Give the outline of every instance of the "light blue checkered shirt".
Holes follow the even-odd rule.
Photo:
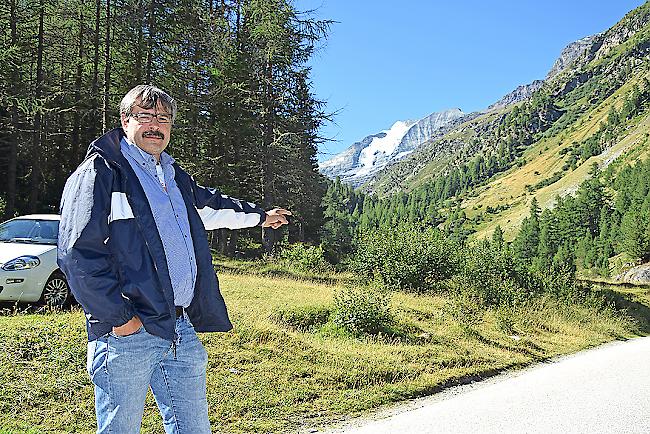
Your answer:
[[[158,170],[155,158],[123,138],[121,142],[121,152],[125,157],[138,177],[148,200],[164,249],[174,295],[174,305],[188,307],[193,298],[197,272],[197,268],[193,243],[185,204],[175,180],[175,172],[172,164],[175,160],[165,152],[161,154]]]

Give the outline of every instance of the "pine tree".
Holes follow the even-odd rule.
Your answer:
[[[540,210],[538,202],[536,198],[532,199],[530,207],[530,216],[523,221],[520,231],[515,239],[513,243],[513,248],[516,255],[521,259],[530,263],[537,256],[540,232],[539,221]]]
[[[318,129],[329,117],[311,91],[311,73],[308,62],[318,41],[325,37],[329,23],[298,13],[290,2],[282,0],[226,0],[203,2],[188,0],[96,0],[92,3],[79,0],[38,0],[27,2],[10,1],[0,4],[0,31],[5,42],[0,68],[0,164],[8,170],[0,185],[0,195],[7,197],[6,216],[29,211],[47,212],[56,211],[65,179],[83,157],[88,144],[104,130],[120,125],[117,107],[121,98],[134,84],[152,83],[168,91],[180,103],[169,151],[201,184],[214,186],[227,193],[268,206],[283,206],[295,212],[289,232],[279,231],[278,237],[316,241],[322,221],[320,201],[327,187],[316,169],[316,149],[319,142]],[[224,251],[234,251],[238,235],[222,230],[217,238]],[[242,235],[259,239],[260,233],[240,231]]]
[[[497,225],[492,235],[492,242],[495,247],[499,250],[502,250],[504,246],[504,235],[500,225]]]

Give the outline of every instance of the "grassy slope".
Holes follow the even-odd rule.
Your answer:
[[[507,209],[491,216],[477,228],[476,238],[483,238],[489,236],[497,225],[501,225],[508,240],[514,236],[524,218],[528,215],[530,203],[533,197],[537,197],[541,207],[546,208],[553,206],[556,197],[574,193],[580,184],[587,179],[591,165],[595,162],[602,168],[616,158],[631,162],[648,156],[648,138],[646,134],[650,127],[650,113],[636,120],[619,141],[599,155],[592,157],[574,170],[568,170],[560,180],[533,193],[527,193],[525,188],[527,184],[533,185],[552,176],[556,172],[560,171],[567,157],[559,154],[560,149],[570,146],[574,141],[581,142],[595,133],[606,118],[610,107],[620,108],[625,96],[642,77],[638,78],[627,83],[596,107],[582,115],[576,122],[563,132],[551,138],[543,138],[524,152],[527,163],[508,172],[479,189],[479,194],[464,201],[463,205],[469,218],[482,213],[487,206],[495,207],[505,204],[510,205]]]
[[[479,310],[440,296],[394,295],[392,306],[401,328],[408,331],[402,339],[383,337],[356,339],[326,329],[312,333],[301,333],[280,327],[267,319],[274,309],[289,306],[330,305],[336,286],[284,278],[221,273],[221,283],[236,329],[231,333],[201,335],[209,354],[208,397],[213,428],[225,432],[277,432],[315,425],[368,410],[387,403],[431,393],[449,385],[521,366],[559,354],[569,353],[607,341],[648,332],[648,321],[638,322],[612,313],[579,306],[562,306],[550,301],[540,301],[526,310],[500,312]],[[85,333],[81,311],[63,313],[6,315],[0,317],[0,432],[84,432],[91,432],[94,425],[91,387],[85,371]],[[145,412],[144,432],[160,432],[160,420],[150,395]]]

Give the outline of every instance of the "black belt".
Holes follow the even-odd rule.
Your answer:
[[[175,306],[175,308],[176,318],[180,318],[184,313],[184,308],[181,306]]]

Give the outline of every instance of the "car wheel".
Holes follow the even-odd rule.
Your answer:
[[[72,297],[69,286],[65,277],[62,273],[57,271],[52,274],[44,287],[41,299],[42,304],[53,307],[64,307],[70,304]]]

